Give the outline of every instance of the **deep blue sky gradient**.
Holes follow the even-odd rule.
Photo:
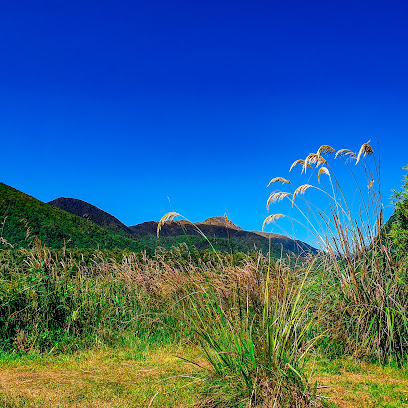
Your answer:
[[[288,176],[288,168],[295,159],[303,158],[323,144],[356,150],[369,139],[380,143],[383,196],[386,206],[392,189],[400,187],[408,149],[408,7],[405,1],[307,1],[230,2],[224,1],[115,1],[15,1],[2,1],[0,16],[0,103],[1,181],[46,202],[61,196],[83,199],[111,213],[128,225],[159,218],[173,209],[195,222],[227,212],[234,222],[246,229],[260,229],[266,214],[265,203],[270,191],[264,187],[273,176]]]

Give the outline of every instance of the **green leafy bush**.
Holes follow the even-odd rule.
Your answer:
[[[399,256],[402,257],[406,256],[408,252],[408,173],[404,177],[404,183],[401,191],[393,190],[393,203],[395,210],[393,215],[390,220],[391,228],[391,236],[396,246],[396,250]],[[408,165],[403,169],[408,171]]]

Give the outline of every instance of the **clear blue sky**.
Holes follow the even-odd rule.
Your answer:
[[[273,176],[288,176],[288,168],[295,159],[302,158],[323,144],[356,150],[369,139],[380,140],[383,195],[387,205],[391,189],[401,186],[404,165],[408,164],[408,7],[405,1],[204,1],[7,1],[2,1],[0,16],[0,101],[1,181],[46,202],[61,196],[78,198],[92,203],[114,215],[128,225],[161,218],[164,213],[173,209],[195,222],[228,212],[232,220],[246,229],[260,229],[266,214],[265,203],[270,191],[264,187]]]

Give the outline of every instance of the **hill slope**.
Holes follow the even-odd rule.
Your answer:
[[[47,204],[4,184],[0,182],[0,220],[3,224],[1,236],[13,247],[28,246],[33,235],[38,236],[43,244],[52,248],[61,248],[66,241],[69,247],[110,249],[115,248],[126,248],[136,251],[144,249],[142,243],[138,240],[116,235],[88,220],[71,214]]]
[[[111,249],[116,248],[153,253],[158,246],[168,248],[183,242],[200,250],[213,248],[222,252],[249,252],[261,250],[266,254],[270,249],[272,257],[276,258],[289,251],[299,254],[310,251],[315,252],[314,248],[300,241],[295,241],[281,235],[266,236],[262,233],[246,231],[222,217],[212,217],[201,223],[192,224],[184,221],[166,223],[161,230],[160,238],[156,238],[157,222],[152,221],[128,227],[111,215],[88,203],[77,199],[59,198],[47,204],[0,182],[0,222],[2,226],[0,237],[6,239],[0,247],[24,247],[29,245],[33,236],[38,236],[43,244],[51,248],[60,248],[66,243],[68,247]],[[203,233],[207,238],[202,237]]]
[[[120,233],[140,240],[149,248],[154,248],[158,246],[169,247],[181,242],[188,242],[200,249],[210,248],[210,246],[202,234],[209,238],[214,246],[222,251],[241,251],[245,252],[259,250],[266,254],[270,249],[273,257],[279,257],[283,250],[284,254],[289,251],[299,255],[305,252],[317,252],[314,248],[303,242],[294,240],[279,234],[270,234],[257,231],[246,231],[224,217],[211,217],[200,223],[192,224],[186,221],[177,221],[165,223],[158,239],[156,235],[158,222],[150,221],[129,227],[126,226],[113,216],[95,206],[81,200],[69,198],[59,198],[48,203],[68,212],[82,217],[86,216],[87,219],[116,233]]]
[[[236,250],[245,252],[259,250],[266,254],[270,247],[272,256],[277,257],[288,251],[300,254],[307,252],[317,252],[314,248],[303,242],[294,240],[279,234],[270,234],[257,231],[246,231],[229,220],[221,216],[209,218],[202,222],[192,224],[186,221],[167,222],[162,229],[158,240],[156,236],[158,222],[150,221],[129,227],[126,226],[113,216],[95,206],[81,200],[69,198],[59,198],[48,203],[74,215],[85,216],[89,220],[114,232],[128,235],[144,242],[146,247],[153,248],[158,246],[169,247],[181,242],[188,242],[201,250],[209,247],[208,242],[202,237],[202,233],[209,238],[214,246],[222,251]]]
[[[65,211],[71,214],[87,219],[104,228],[116,233],[123,232],[130,234],[131,230],[126,225],[110,214],[93,205],[79,199],[61,197],[47,203],[50,205]]]
[[[115,234],[91,221],[45,203],[0,182],[0,249],[27,247],[32,244],[34,236],[38,236],[42,243],[49,248],[60,248],[64,246],[64,240],[68,248],[125,249],[136,252],[145,251],[149,254],[153,254],[157,247],[170,248],[184,242],[200,250],[209,249],[211,245],[201,236],[177,236],[157,238],[155,234],[138,237],[129,235],[127,236]],[[211,239],[211,243],[216,250],[222,252],[245,252],[248,248],[238,242],[231,243],[225,239]]]
[[[273,257],[280,257],[283,248],[283,252],[290,251],[299,254],[306,252],[311,252],[315,253],[316,249],[305,243],[300,241],[296,241],[282,235],[276,234],[272,234],[269,243],[269,238],[262,233],[246,231],[239,229],[224,226],[201,223],[191,224],[186,222],[172,221],[163,225],[160,232],[160,237],[173,237],[186,235],[189,236],[197,236],[201,235],[198,229],[208,238],[225,239],[243,245],[246,251],[261,250],[266,254],[269,250],[269,244],[271,248],[271,253]],[[156,235],[157,227],[158,223],[154,221],[149,221],[129,227],[134,235],[138,237],[151,236]]]

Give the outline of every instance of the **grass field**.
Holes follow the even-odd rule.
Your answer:
[[[208,366],[200,348],[173,345],[159,348],[131,348],[82,351],[69,355],[52,356],[32,354],[22,356],[4,355],[0,357],[0,407],[149,407],[193,407],[198,405],[202,399],[200,392],[206,373],[205,368],[200,368],[177,357],[182,356],[198,362],[204,367]],[[344,408],[377,407],[408,407],[408,367],[401,368],[364,363],[350,359],[320,360],[308,365],[307,370],[309,374],[313,370],[312,382],[317,381],[320,394],[326,396],[333,405]]]

